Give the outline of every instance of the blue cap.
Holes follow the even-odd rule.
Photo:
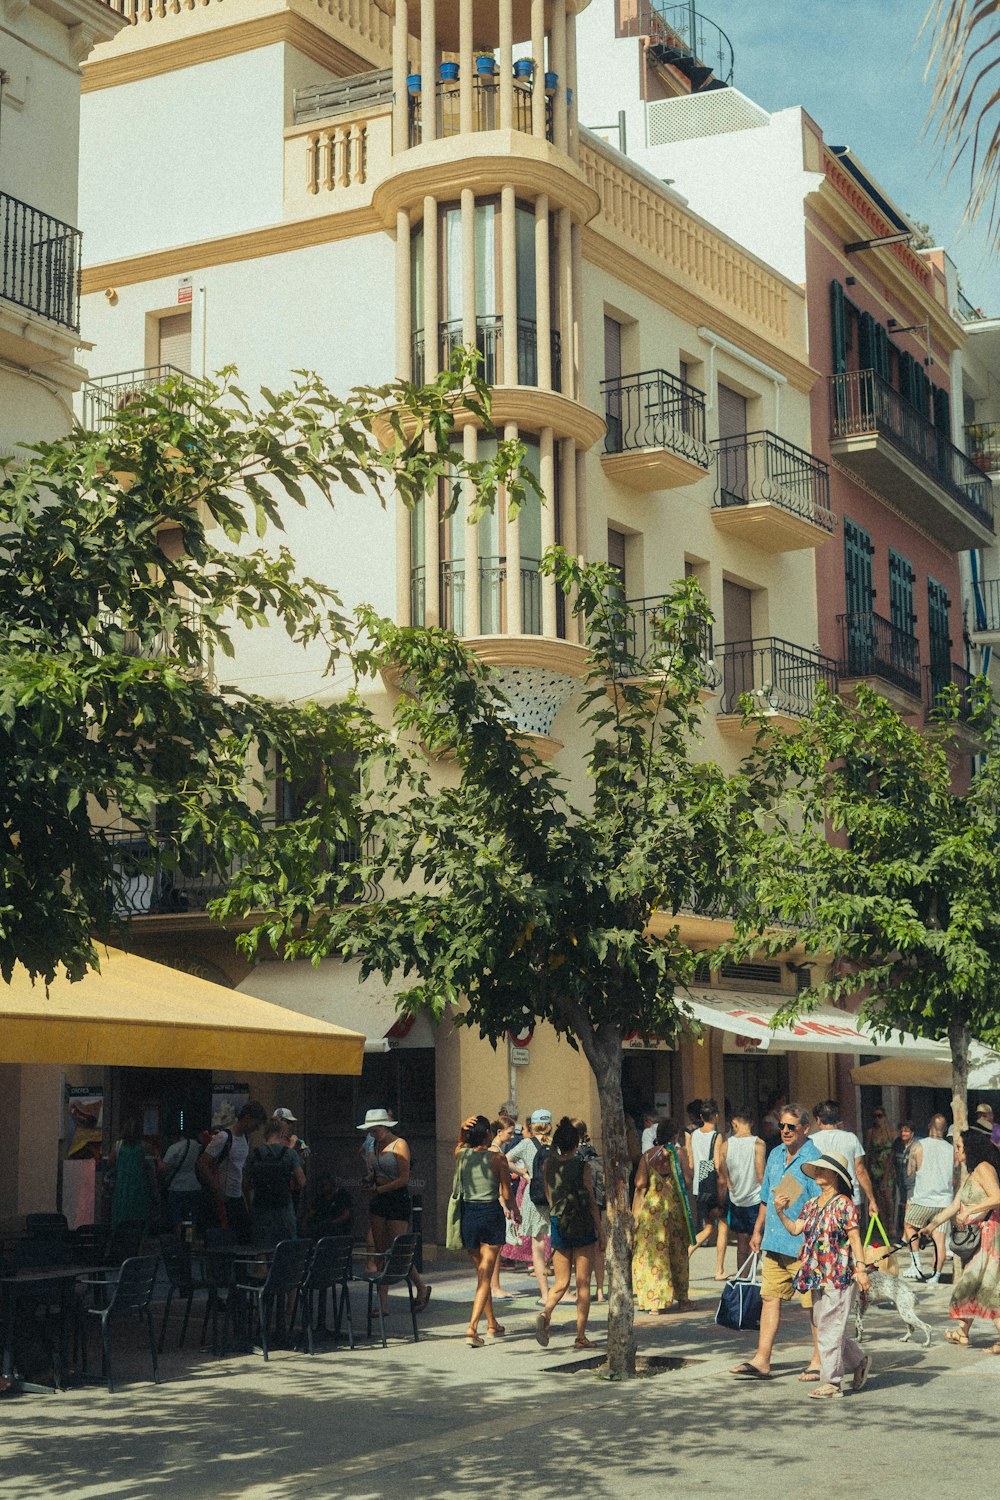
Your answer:
[[[533,1112],[530,1117],[531,1124],[550,1124],[552,1120],[551,1112],[545,1109],[540,1109]]]

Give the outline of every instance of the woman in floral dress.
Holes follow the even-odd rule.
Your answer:
[[[956,1158],[967,1167],[969,1174],[952,1203],[925,1226],[921,1238],[953,1218],[960,1225],[975,1223],[981,1224],[980,1249],[957,1279],[952,1292],[949,1313],[956,1325],[944,1334],[948,1342],[965,1347],[970,1345],[969,1335],[974,1318],[979,1317],[994,1324],[998,1337],[985,1351],[989,1355],[1000,1356],[1000,1152],[983,1129],[974,1127],[961,1133],[956,1149]]]
[[[635,1229],[632,1269],[633,1290],[639,1310],[665,1313],[674,1299],[682,1310],[688,1310],[689,1247],[695,1239],[685,1184],[686,1153],[683,1165],[675,1144],[677,1127],[673,1120],[658,1124],[653,1147],[641,1156],[637,1169],[633,1202]]]
[[[896,1209],[896,1176],[894,1154],[895,1133],[887,1122],[884,1108],[877,1106],[874,1112],[874,1123],[868,1134],[866,1146],[866,1161],[875,1193],[880,1215],[887,1232],[891,1234],[895,1223]]]

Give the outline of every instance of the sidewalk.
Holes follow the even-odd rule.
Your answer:
[[[919,1287],[918,1312],[936,1331],[929,1351],[900,1342],[903,1326],[892,1309],[870,1313],[867,1330],[875,1374],[862,1396],[815,1404],[793,1378],[809,1359],[808,1321],[797,1308],[783,1322],[771,1382],[752,1383],[729,1376],[727,1368],[752,1352],[756,1339],[715,1328],[714,1252],[698,1252],[692,1287],[694,1312],[637,1319],[640,1352],[684,1358],[685,1368],[621,1385],[565,1370],[576,1361],[573,1304],[557,1310],[547,1351],[534,1341],[535,1289],[527,1277],[504,1278],[525,1291],[503,1309],[507,1338],[473,1351],[462,1340],[472,1296],[472,1276],[449,1270],[431,1276],[434,1292],[416,1345],[402,1337],[408,1328],[405,1298],[394,1301],[389,1348],[364,1344],[309,1356],[289,1351],[219,1361],[175,1346],[179,1323],[168,1336],[160,1387],[151,1384],[148,1359],[121,1360],[114,1397],[98,1384],[52,1396],[27,1396],[0,1403],[0,1493],[4,1500],[89,1500],[96,1498],[195,1500],[445,1500],[477,1494],[493,1500],[564,1500],[574,1496],[678,1500],[730,1492],[748,1500],[821,1488],[826,1500],[872,1492],[893,1500],[905,1493],[952,1492],[965,1481],[979,1489],[996,1464],[1000,1360],[943,1344],[949,1289]],[[589,1333],[602,1339],[607,1309],[595,1305]],[[356,1323],[364,1331],[362,1298],[355,1295]]]

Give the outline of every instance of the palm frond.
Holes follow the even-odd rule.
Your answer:
[[[946,157],[951,157],[949,172],[965,157],[969,167],[969,192],[965,221],[970,222],[987,213],[990,227],[1000,247],[1000,76],[994,71],[1000,69],[1000,0],[933,0],[920,33],[930,33],[931,47],[926,74],[935,73],[934,89],[928,123],[938,120],[935,138]]]

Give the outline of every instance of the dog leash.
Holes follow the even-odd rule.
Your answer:
[[[917,1279],[922,1282],[926,1282],[930,1279],[922,1270],[911,1243],[903,1239],[891,1240],[877,1215],[870,1218],[863,1247],[867,1249],[872,1238],[873,1228],[878,1228],[885,1249],[872,1260],[867,1263],[870,1268],[877,1266],[881,1261],[902,1250],[908,1249],[913,1267],[917,1273]],[[918,1234],[917,1239],[919,1246],[920,1238]]]

